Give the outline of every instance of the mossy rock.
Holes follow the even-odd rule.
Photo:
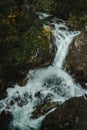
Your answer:
[[[1,0],[0,9],[0,29],[1,27],[0,34],[0,98],[5,97],[6,95],[6,89],[9,87],[13,87],[15,83],[19,83],[24,85],[27,73],[31,69],[44,66],[48,66],[52,61],[53,57],[54,59],[55,52],[52,44],[52,49],[50,50],[49,48],[52,43],[49,38],[51,36],[51,32],[49,30],[45,30],[43,27],[43,25],[47,22],[44,20],[40,20],[38,15],[36,13],[37,7],[41,2],[36,4],[35,8],[34,6],[32,6],[29,11],[28,6],[28,4],[31,5],[30,1],[21,0],[23,1],[9,0],[8,2]],[[42,2],[44,5],[43,9],[45,7],[45,3]],[[31,3],[34,5],[36,3]],[[47,9],[47,4],[46,7]],[[38,52],[39,49],[39,54]]]

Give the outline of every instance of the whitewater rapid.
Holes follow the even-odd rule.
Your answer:
[[[29,79],[27,83],[24,87],[17,85],[16,84],[14,88],[9,88],[7,89],[8,97],[0,101],[0,112],[4,111],[3,110],[12,112],[13,117],[13,121],[10,123],[9,130],[16,130],[18,127],[18,130],[38,130],[42,120],[43,120],[44,116],[41,117],[37,119],[32,119],[32,113],[35,109],[36,106],[42,103],[46,100],[50,99],[53,102],[57,101],[62,102],[63,102],[68,99],[75,96],[79,96],[82,95],[87,92],[84,88],[83,90],[80,85],[75,83],[73,78],[67,73],[63,67],[66,55],[67,55],[69,46],[74,37],[80,33],[77,31],[72,31],[67,27],[65,26],[65,22],[59,22],[57,23],[56,21],[46,26],[45,24],[44,28],[46,28],[52,31],[53,35],[53,41],[56,46],[57,46],[57,50],[55,58],[53,62],[49,67],[40,69],[31,70],[28,75]],[[40,95],[41,96],[36,96],[37,94],[38,92]],[[54,28],[51,28],[51,26],[54,26]]]

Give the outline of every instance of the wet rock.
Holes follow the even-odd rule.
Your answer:
[[[9,130],[9,124],[12,119],[12,116],[10,112],[8,112],[2,111],[0,114],[0,130]]]
[[[87,100],[84,99],[84,97],[76,97],[72,98],[68,100],[61,105],[54,111],[48,115],[47,116],[44,120],[43,122],[40,130],[87,130]]]
[[[59,106],[59,102],[52,102],[49,100],[47,101],[46,101],[40,105],[36,107],[35,111],[32,113],[34,119],[35,118],[39,118],[39,117],[44,115],[48,112],[54,108],[58,107]]]
[[[52,45],[48,46],[50,47],[48,48],[44,51],[43,52],[43,48],[41,48],[39,49],[36,57],[34,59],[33,57],[32,64],[32,68],[35,68],[36,66],[36,68],[49,66],[52,62],[54,58],[55,54],[55,45],[50,44]]]
[[[84,86],[82,87],[86,87],[85,83],[87,82],[87,33],[85,32],[83,32],[75,38],[71,44],[69,48],[69,50],[68,54],[66,58],[65,66],[67,71],[72,75],[73,75],[73,76],[76,80],[77,81],[81,84]]]

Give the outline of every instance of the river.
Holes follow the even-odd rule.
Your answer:
[[[27,83],[24,87],[17,85],[16,84],[14,88],[9,88],[7,89],[8,95],[8,97],[0,101],[0,112],[4,111],[3,110],[12,112],[13,118],[13,119],[11,123],[10,122],[9,130],[38,130],[40,126],[41,122],[44,118],[46,116],[43,116],[37,119],[32,119],[32,113],[37,105],[43,103],[45,99],[46,100],[50,99],[53,102],[58,101],[62,103],[66,100],[72,97],[82,95],[87,92],[86,90],[81,88],[81,86],[77,83],[75,83],[73,78],[67,73],[63,65],[64,65],[66,54],[67,56],[69,46],[74,37],[80,33],[80,32],[71,30],[67,27],[66,26],[64,21],[60,22],[61,21],[55,21],[55,20],[52,22],[48,24],[50,25],[45,25],[44,28],[46,28],[52,31],[53,35],[53,43],[55,44],[57,48],[56,55],[53,62],[49,67],[38,69],[31,70],[28,75],[29,77],[29,79]],[[36,95],[39,93],[39,96]],[[51,27],[52,25],[53,27],[53,28]]]

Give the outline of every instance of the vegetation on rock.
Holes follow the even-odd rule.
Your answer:
[[[87,0],[62,0],[64,1],[59,0],[55,0],[53,11],[54,14],[55,12],[55,15],[63,19],[68,20],[67,23],[67,24],[69,27],[81,30],[85,27],[85,24],[87,24]]]
[[[42,1],[42,2],[39,0],[35,1],[27,0],[19,0],[21,1],[12,0],[4,1],[6,0],[1,0],[0,3],[0,95],[4,94],[3,93],[3,89],[5,88],[5,89],[9,86],[11,87],[13,83],[19,82],[20,81],[26,77],[27,76],[25,76],[29,69],[35,66],[35,67],[40,66],[41,62],[41,58],[39,55],[39,60],[38,62],[38,57],[36,61],[32,61],[32,57],[34,57],[39,49],[39,53],[41,50],[41,53],[47,53],[48,57],[49,57],[51,56],[52,57],[47,59],[43,62],[49,62],[45,65],[49,65],[52,61],[51,58],[54,57],[52,52],[52,55],[48,53],[51,42],[52,43],[48,38],[49,35],[51,35],[51,32],[48,31],[43,28],[43,24],[45,23],[45,20],[40,20],[38,15],[35,13],[38,11],[47,11],[47,9],[51,10],[50,9],[53,0],[52,1],[48,1],[48,3],[47,5],[45,0]]]

